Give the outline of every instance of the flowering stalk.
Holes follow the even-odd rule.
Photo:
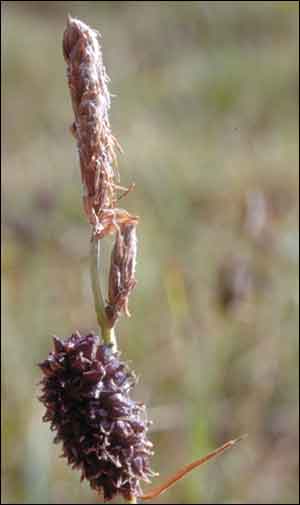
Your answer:
[[[156,474],[150,469],[150,459],[153,454],[152,444],[146,436],[150,423],[147,419],[145,406],[131,398],[130,393],[136,382],[135,375],[121,359],[117,349],[114,327],[123,312],[129,317],[128,299],[136,284],[135,271],[137,248],[136,227],[139,219],[116,205],[117,201],[131,189],[122,188],[118,183],[115,148],[121,149],[110,129],[109,119],[110,97],[107,86],[108,79],[102,59],[102,55],[97,33],[81,21],[69,17],[63,40],[63,52],[67,64],[68,80],[75,119],[71,130],[76,139],[79,155],[83,193],[83,208],[91,228],[90,259],[91,282],[97,319],[101,332],[101,338],[92,334],[82,335],[78,331],[65,340],[54,336],[54,347],[48,358],[39,365],[43,373],[41,402],[47,407],[43,420],[51,423],[51,430],[56,432],[54,443],[62,443],[63,455],[72,467],[81,471],[81,480],[86,479],[95,491],[103,494],[105,502],[120,494],[128,503],[137,503],[137,499],[148,500],[159,496],[191,471],[235,445],[240,439],[231,440],[214,451],[181,469],[159,486],[144,494],[139,481],[150,482]],[[115,233],[115,241],[112,249],[106,301],[101,290],[100,277],[100,240],[107,235]],[[118,197],[117,191],[124,192]]]
[[[97,320],[101,331],[102,341],[116,356],[117,346],[114,328],[122,312],[129,316],[128,298],[135,285],[135,269],[137,246],[136,233],[137,217],[116,206],[117,201],[131,189],[122,188],[118,183],[115,148],[121,149],[111,132],[109,120],[110,97],[107,86],[108,78],[103,62],[99,39],[99,34],[81,21],[69,17],[63,40],[63,51],[67,66],[68,80],[75,119],[70,129],[76,139],[79,155],[83,193],[83,207],[91,229],[90,262],[91,281]],[[98,429],[113,435],[107,442],[111,448],[109,458],[114,465],[105,466],[106,453],[102,451],[100,460],[91,476],[89,470],[84,471],[83,478],[90,480],[91,486],[99,491],[103,489],[105,499],[109,500],[116,494],[121,494],[130,503],[135,503],[137,497],[142,494],[139,484],[140,478],[148,481],[154,474],[150,469],[148,462],[152,445],[147,439],[146,434],[149,422],[142,419],[143,407],[128,399],[128,385],[123,378],[117,395],[130,410],[114,406],[111,413],[109,408],[106,415],[107,427],[103,428],[103,419],[98,416]],[[100,276],[100,240],[110,233],[115,233],[115,243],[112,251],[108,287],[108,299],[106,303],[101,289]],[[82,452],[76,465],[90,468],[92,464]],[[105,412],[99,397],[95,398],[100,412]],[[99,454],[99,449],[95,447],[88,450]],[[99,361],[93,366],[102,367],[104,363]],[[119,198],[116,193],[120,190],[124,193]],[[95,475],[99,476],[99,482],[95,484]],[[45,390],[48,391],[49,384],[45,383]],[[95,396],[92,390],[90,395]],[[42,398],[47,399],[47,394]]]

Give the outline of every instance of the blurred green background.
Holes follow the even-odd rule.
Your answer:
[[[249,437],[233,450],[190,475],[154,503],[299,503],[298,463],[298,375],[298,257],[298,2],[64,2],[2,1],[3,92],[2,96],[3,146],[2,191],[3,197],[2,314],[3,346],[2,503],[98,503],[102,501],[59,456],[61,448],[53,445],[49,426],[42,423],[43,407],[37,400],[40,374],[36,364],[45,358],[52,346],[51,335],[67,336],[76,331],[97,330],[88,271],[89,228],[82,212],[80,177],[75,143],[68,130],[73,119],[61,45],[67,12],[101,31],[103,52],[113,98],[111,113],[112,130],[125,150],[119,161],[122,185],[136,182],[136,188],[122,203],[129,211],[140,216],[137,287],[129,302],[133,317],[118,324],[119,345],[140,378],[134,396],[147,404],[153,424],[151,435],[156,451],[152,466],[161,473],[155,485],[176,469],[237,435],[248,433]]]

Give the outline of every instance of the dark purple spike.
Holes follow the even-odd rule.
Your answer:
[[[151,445],[146,436],[149,423],[146,419],[144,406],[129,398],[129,391],[135,382],[134,374],[128,370],[125,364],[121,362],[119,354],[113,353],[112,347],[101,344],[96,350],[95,346],[99,344],[99,337],[92,335],[82,336],[77,332],[64,341],[55,337],[54,352],[50,353],[47,360],[39,364],[44,375],[41,381],[42,391],[40,398],[46,409],[43,420],[50,423],[51,430],[56,432],[54,442],[63,444],[63,456],[74,469],[80,469],[82,479],[87,479],[93,489],[104,494],[106,502],[120,494],[125,500],[141,494],[139,480],[149,480],[153,474],[150,468]]]

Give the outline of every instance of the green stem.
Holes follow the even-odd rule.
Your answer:
[[[97,318],[98,323],[100,327],[101,331],[102,338],[105,344],[113,346],[113,350],[116,351],[117,347],[114,329],[109,326],[108,321],[105,310],[105,301],[102,293],[100,281],[100,240],[92,236],[91,240],[90,259],[90,270],[92,287]]]

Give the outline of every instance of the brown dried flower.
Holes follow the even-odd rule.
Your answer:
[[[135,228],[138,222],[137,216],[133,216],[125,210],[116,207],[117,198],[116,190],[125,190],[122,196],[129,191],[115,183],[116,173],[116,148],[120,147],[111,132],[109,120],[110,97],[107,85],[109,80],[104,66],[98,33],[80,20],[69,17],[63,40],[63,51],[67,66],[68,82],[70,90],[75,120],[71,128],[72,132],[77,140],[80,162],[83,191],[83,204],[85,213],[92,227],[92,240],[98,240],[111,233],[116,233],[115,244],[112,255],[109,282],[108,303],[105,310],[108,320],[108,326],[113,327],[122,311],[129,316],[128,305],[128,297],[136,283],[134,276],[134,269],[136,253],[136,233]]]
[[[115,244],[112,253],[109,280],[108,304],[106,308],[106,312],[111,326],[113,327],[123,309],[127,316],[131,316],[128,309],[128,298],[132,290],[136,286],[135,272],[137,245],[136,231],[135,226],[131,224],[127,224],[120,227],[117,232]]]
[[[123,223],[136,223],[138,219],[122,209],[115,209],[117,199],[116,189],[125,189],[115,184],[117,158],[115,149],[121,149],[116,139],[112,134],[109,121],[110,95],[107,86],[109,80],[104,66],[98,33],[80,20],[68,17],[67,27],[64,33],[63,42],[63,51],[67,66],[68,80],[75,120],[70,129],[76,138],[79,153],[83,191],[83,204],[85,212],[96,236],[100,238],[116,229],[116,225]]]

